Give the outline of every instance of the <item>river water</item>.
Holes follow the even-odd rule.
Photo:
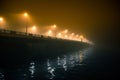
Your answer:
[[[0,75],[0,80],[36,80],[90,80],[88,79],[95,80],[109,78],[114,78],[114,79],[118,76],[117,72],[119,72],[119,60],[120,60],[118,56],[119,56],[117,51],[104,49],[100,48],[90,47],[83,50],[81,50],[62,55],[58,55],[57,57],[50,57],[46,59],[40,60],[42,59],[38,60],[32,59],[25,64],[18,68],[12,69],[14,70],[10,70],[7,72],[1,70]]]

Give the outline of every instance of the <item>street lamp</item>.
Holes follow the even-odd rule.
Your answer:
[[[66,28],[63,32],[63,35],[66,39],[68,36],[67,35],[68,31]]]
[[[66,40],[68,37],[68,35],[65,35]]]
[[[76,38],[77,41],[79,36],[79,35],[77,33]]]
[[[26,17],[29,15],[25,12],[24,15]]]
[[[3,18],[1,16],[0,18],[0,22],[3,22]]]
[[[73,39],[75,34],[76,33],[71,33],[70,37],[72,38],[70,39]]]
[[[80,38],[81,42],[82,42],[84,38],[83,35],[80,35]]]
[[[61,33],[58,33],[58,34],[59,39],[62,35]]]
[[[56,37],[56,27],[57,27],[54,23],[53,28],[55,32],[54,33],[54,37]]]
[[[28,32],[28,28],[27,30],[28,26],[28,13],[25,12],[23,15],[25,17],[26,21],[26,35]]]
[[[52,31],[50,29],[48,32],[48,36],[52,36]]]
[[[66,28],[64,32],[67,33],[68,31]]]
[[[37,31],[37,27],[34,25],[31,29],[32,34],[33,33],[37,33],[36,29]]]
[[[32,30],[36,30],[36,26],[34,26],[33,25]]]
[[[0,24],[1,28],[3,24],[3,20],[4,20],[1,16],[0,19]]]
[[[70,34],[73,36],[74,34],[75,33]]]
[[[53,28],[56,28],[56,25],[54,23]]]

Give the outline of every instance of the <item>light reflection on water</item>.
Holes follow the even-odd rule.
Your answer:
[[[64,73],[68,71],[66,70],[70,70],[76,66],[80,66],[87,65],[83,62],[84,60],[85,58],[86,60],[88,53],[89,55],[90,50],[93,50],[91,48],[87,48],[87,49],[82,50],[75,52],[74,52],[70,54],[58,56],[56,59],[52,60],[48,59],[47,64],[47,68],[51,67],[51,72],[49,69],[48,72],[52,75],[47,78],[52,79],[55,77],[56,77],[56,75],[60,74],[59,71],[59,70],[62,71],[62,69]],[[61,77],[63,76],[58,76]]]
[[[66,70],[69,70],[75,67],[76,66],[80,66],[85,65],[83,62],[84,59],[87,54],[85,53],[90,49],[86,49],[81,51],[70,53],[72,54],[62,55],[57,57],[56,59],[52,60],[48,59],[47,62],[47,70],[50,75],[49,78],[47,75],[47,78],[52,79],[61,73],[59,72],[61,71],[65,72],[64,73],[68,71]],[[64,77],[62,76],[57,76],[58,77]]]
[[[38,62],[40,61],[34,60],[36,61],[32,60],[31,63],[30,61],[27,67],[26,66],[21,68],[21,70],[16,70],[16,72],[18,73],[14,73],[17,75],[17,79],[15,78],[17,80],[30,80],[35,78],[35,80],[36,80],[40,78],[41,77],[45,79],[53,79],[57,77],[58,78],[64,78],[64,74],[65,74],[76,66],[80,66],[85,65],[84,61],[85,57],[86,59],[87,53],[89,49],[84,49],[86,50],[82,50],[68,54],[64,55],[57,56],[57,57],[53,59],[49,58],[45,60]],[[21,74],[16,74],[19,73]],[[36,78],[37,76],[37,79]]]
[[[58,56],[56,59],[52,60],[48,59],[47,62],[47,70],[50,75],[49,77],[47,76],[49,79],[54,79],[52,78],[56,77],[56,75],[60,74],[59,71],[60,69],[60,71],[64,71],[64,73],[68,70],[69,70],[75,67],[76,66],[80,66],[85,65],[83,62],[85,56],[87,51],[89,50],[87,48],[86,50],[80,51],[65,55]],[[60,75],[59,77],[61,77]]]
[[[31,76],[31,78],[35,76],[32,75],[34,75],[35,71],[35,64],[36,63],[32,62],[31,61],[29,69]]]

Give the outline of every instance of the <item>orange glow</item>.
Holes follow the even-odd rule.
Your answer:
[[[68,29],[66,29],[58,33],[59,32],[56,32],[60,30],[56,30],[57,28],[56,24],[53,25],[49,27],[50,31],[49,29],[48,31],[44,33],[43,31],[43,33],[48,36],[54,37],[58,38],[56,37],[60,38],[72,40],[79,41],[87,43],[89,43],[94,44],[82,35],[79,36],[77,33],[77,36],[74,32],[69,34]],[[28,25],[27,27],[27,22],[29,17],[28,13],[24,12],[26,13],[22,14],[22,16],[25,20],[26,18],[26,31],[27,33],[27,28],[28,26],[29,30],[30,33],[34,33],[37,34],[38,32],[36,31],[38,31],[36,26],[35,25],[29,28]],[[0,17],[0,26],[4,28],[5,21],[4,18]]]
[[[62,38],[62,34],[60,33],[58,33],[57,36],[58,38]]]
[[[42,34],[53,37],[58,38],[56,37],[60,38],[72,40],[84,42],[94,44],[82,35],[77,35],[79,34],[75,35],[77,34],[73,32],[74,33],[69,33],[71,32],[67,30],[69,29],[64,29],[61,31],[56,29],[58,29],[58,25],[57,27],[55,23],[54,25],[51,25],[46,28],[45,29],[46,30],[47,28],[48,31],[44,31],[44,29],[43,27],[43,32],[41,32]],[[26,34],[29,30],[30,33],[40,34],[37,32],[40,32],[36,29],[40,28],[35,26],[36,25],[29,27],[28,25],[30,17],[30,15],[26,12],[24,13],[21,14],[21,15],[23,19],[24,19],[26,23],[25,27],[26,31]],[[6,26],[4,26],[6,23],[6,19],[5,19],[1,17],[0,18],[0,28],[6,28]],[[31,22],[30,25],[32,25]],[[59,31],[61,32],[58,32]]]
[[[24,15],[26,18],[28,15],[28,13],[25,12]]]
[[[83,39],[84,38],[83,35],[80,35],[80,39]]]
[[[50,29],[48,32],[48,36],[52,36],[52,31]]]
[[[65,34],[65,38],[68,38],[67,34],[66,36]]]
[[[36,30],[36,26],[34,26],[33,25],[32,30]]]
[[[56,25],[54,23],[53,28],[56,28]]]
[[[0,19],[0,28],[5,28],[5,21],[1,16]]]
[[[51,34],[53,32],[50,30],[47,32]]]
[[[58,36],[61,37],[61,33],[58,33]]]
[[[73,36],[74,34],[75,33],[70,34]]]
[[[2,16],[1,18],[0,16],[0,22],[4,21],[3,20]]]
[[[64,32],[67,33],[68,31],[66,28]]]
[[[76,35],[77,39],[79,36],[80,35]]]

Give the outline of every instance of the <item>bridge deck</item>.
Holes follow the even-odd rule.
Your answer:
[[[11,65],[22,64],[32,59],[42,59],[50,57],[56,57],[57,55],[61,55],[77,51],[79,51],[79,50],[89,46],[89,44],[81,42],[69,40],[60,39],[56,38],[48,37],[40,35],[28,34],[21,32],[12,31],[6,30],[0,30],[0,51],[1,49],[0,54],[1,52],[0,57],[0,64],[1,62],[0,66],[6,65],[4,66]]]

